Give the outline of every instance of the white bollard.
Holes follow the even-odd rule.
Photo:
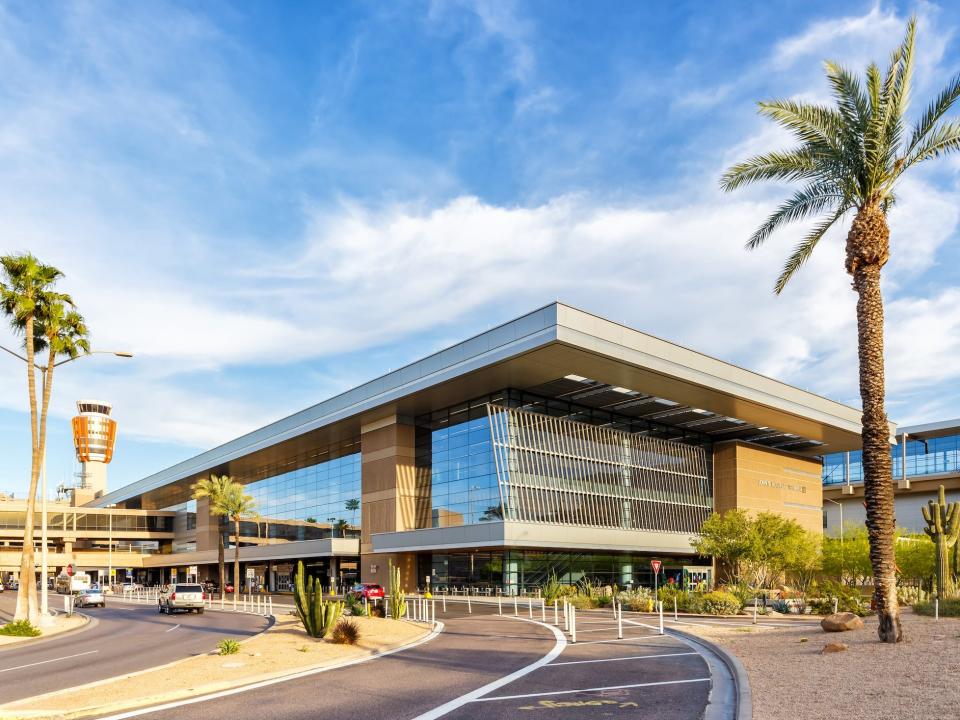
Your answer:
[[[553,603],[554,611],[554,620],[553,624],[557,627],[559,627],[559,621],[558,610],[559,600],[555,598]]]
[[[664,634],[663,613],[663,602],[659,600],[658,606],[659,604],[659,634],[662,635]]]
[[[497,596],[498,604],[498,615],[502,615],[502,599],[500,595]]]
[[[935,600],[935,620],[939,620],[939,600],[937,597]]]
[[[532,602],[532,597],[528,597],[528,615],[529,619],[533,619]]]
[[[272,597],[268,597],[268,603],[269,615],[273,617],[272,601]]]
[[[618,628],[618,639],[623,639],[622,611],[614,611],[617,616]]]
[[[435,627],[436,625],[435,610],[436,612],[436,604],[435,599],[431,599],[431,625]]]
[[[563,604],[563,610],[564,630],[569,632],[569,606],[567,601],[564,597]]]
[[[673,599],[674,609],[674,618],[676,622],[678,620],[677,603],[677,599],[676,594]],[[756,602],[755,604],[755,618],[756,616]]]
[[[753,624],[757,624],[757,606],[758,604],[755,599],[754,603],[753,612]]]
[[[571,616],[570,621],[570,631],[571,639],[572,643],[576,644],[576,607],[571,605],[570,612]]]
[[[446,603],[447,592],[445,591],[442,597],[443,607],[443,611],[445,614],[447,610]]]
[[[514,609],[514,615],[518,617],[518,606],[517,595],[513,595]]]
[[[833,607],[833,613],[837,615],[838,607],[838,598],[834,598]]]
[[[236,590],[233,594],[233,610],[235,613],[238,609],[237,604],[238,606],[237,594]]]
[[[468,614],[472,614],[472,610],[471,601],[469,593],[467,595],[467,602]]]
[[[546,612],[545,599],[541,599],[541,622],[546,622]]]

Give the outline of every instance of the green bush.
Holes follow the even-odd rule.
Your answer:
[[[820,589],[820,597],[810,601],[811,612],[818,615],[832,614],[834,598],[837,599],[837,612],[851,612],[861,617],[870,614],[869,605],[860,590],[854,587],[832,581],[826,581]]]
[[[598,600],[587,595],[579,594],[568,596],[567,600],[569,604],[580,610],[587,609],[593,609],[598,607]]]
[[[742,607],[753,601],[756,596],[756,592],[745,583],[732,583],[718,589],[728,592],[736,597]]]
[[[658,593],[658,599],[663,602],[665,611],[673,609],[675,599],[678,611],[688,612],[690,608],[691,593],[682,589],[674,584],[668,584],[659,588]]]
[[[939,601],[939,615],[942,617],[960,617],[960,599],[945,599]],[[934,600],[927,600],[929,601],[917,602],[912,607],[914,612],[919,615],[934,616]]]
[[[240,649],[240,644],[238,641],[230,639],[222,639],[217,643],[218,654],[223,656],[237,654]]]
[[[742,606],[738,598],[734,595],[725,591],[717,590],[694,597],[691,603],[691,609],[697,613],[715,615],[730,615],[737,614],[740,610]]]
[[[613,599],[612,595],[601,595],[596,598],[597,606],[601,608],[606,608],[611,607],[613,603]]]
[[[30,623],[29,620],[24,619],[11,622],[0,627],[0,635],[22,637],[36,637],[41,635],[41,631]]]

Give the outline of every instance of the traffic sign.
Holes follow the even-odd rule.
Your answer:
[[[74,573],[74,569],[72,564],[68,564],[65,571],[68,576],[68,577],[72,577]]]
[[[662,566],[662,562],[659,560],[651,560],[651,566],[653,571],[655,575],[659,574],[660,570]]]

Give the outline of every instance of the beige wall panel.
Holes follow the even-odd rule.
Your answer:
[[[378,583],[383,586],[385,592],[389,592],[389,562],[391,561],[400,568],[400,576],[402,588],[405,592],[410,593],[416,590],[417,586],[416,571],[416,553],[382,553],[380,554],[362,554],[360,572],[362,582]]]
[[[818,533],[822,531],[822,498],[821,465],[819,461],[785,452],[737,442],[718,444],[714,449],[714,508],[718,513],[738,507],[754,512],[773,512],[794,520],[810,531]]]

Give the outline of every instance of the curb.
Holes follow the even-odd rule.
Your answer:
[[[667,634],[675,635],[687,643],[707,652],[721,664],[730,676],[731,688],[718,687],[712,666],[710,675],[714,678],[707,707],[704,714],[704,720],[753,720],[752,696],[747,673],[739,658],[721,646],[690,633],[670,628],[665,630]],[[729,693],[729,699],[714,697],[718,690],[722,696]],[[707,656],[708,666],[711,658]]]
[[[83,718],[101,715],[106,711],[110,714],[102,716],[102,720],[114,720],[152,713],[175,707],[197,703],[319,673],[363,663],[408,649],[432,640],[444,630],[443,622],[438,622],[436,628],[426,635],[403,645],[340,663],[307,667],[283,674],[269,673],[244,679],[231,686],[165,701],[157,700],[149,704],[139,705],[133,704],[119,707],[95,706],[81,708],[69,715],[64,715],[63,711],[6,710],[0,705],[0,720],[21,720],[28,719],[49,720],[65,718]],[[125,679],[182,663],[193,658],[184,658],[167,664],[46,694],[50,696],[98,686],[116,680]],[[270,627],[276,619],[270,615]],[[251,640],[259,634],[246,639],[242,643]],[[30,699],[35,700],[46,696],[42,695]]]
[[[99,623],[98,619],[85,613],[75,612],[74,614],[79,615],[86,618],[87,622],[75,628],[48,636],[31,639],[21,642],[0,646],[0,654],[28,647],[35,647],[38,645],[64,638],[85,631],[94,629]]]

